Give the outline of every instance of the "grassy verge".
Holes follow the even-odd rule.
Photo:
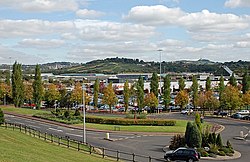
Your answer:
[[[27,115],[31,115],[31,116],[38,113],[46,113],[50,114],[51,113],[50,111],[42,110],[36,110],[25,108],[8,107],[7,107],[2,107],[0,108],[4,111],[11,112],[19,114]]]
[[[0,148],[1,152],[0,157],[0,162],[43,162],[47,161],[52,162],[59,162],[57,161],[64,162],[76,162],[80,161],[97,162],[95,161],[102,162],[107,162],[111,160],[107,160],[103,159],[97,157],[91,156],[87,154],[78,152],[75,150],[69,149],[62,147],[57,146],[26,135],[22,133],[1,127],[0,128]]]

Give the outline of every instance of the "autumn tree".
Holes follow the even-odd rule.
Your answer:
[[[176,105],[179,105],[180,106],[181,110],[188,104],[189,98],[189,97],[188,93],[184,90],[183,90],[179,92],[176,97],[175,100]]]
[[[12,95],[11,90],[11,86],[7,84],[2,82],[1,84],[0,82],[0,98],[7,101],[7,99],[11,99]]]
[[[93,98],[94,108],[97,108],[98,104],[98,98],[99,90],[99,86],[100,82],[99,84],[99,79],[96,79],[94,85],[94,94]]]
[[[241,105],[241,101],[240,94],[237,88],[238,87],[231,86],[227,86],[222,94],[221,106],[226,109],[230,110],[230,113],[234,110],[240,107]]]
[[[41,102],[44,95],[44,91],[43,86],[41,75],[40,66],[38,65],[36,65],[35,71],[35,75],[33,85],[33,100],[36,105],[36,108],[39,109],[40,109],[41,105]]]
[[[185,81],[183,77],[181,77],[178,82],[179,86],[179,90],[181,91],[185,89],[186,83],[185,85]]]
[[[158,88],[159,86],[157,73],[153,73],[152,76],[150,84],[150,91],[153,92],[156,97],[158,97]]]
[[[20,63],[19,65],[16,61],[13,65],[12,83],[12,94],[13,100],[15,107],[21,107],[22,103],[23,105],[24,97],[24,93],[23,95],[24,88],[22,74],[22,67]]]
[[[24,100],[29,103],[32,103],[33,95],[33,89],[32,84],[31,84],[28,82],[24,82]]]
[[[153,92],[149,93],[145,96],[144,102],[144,105],[150,107],[150,111],[153,112],[154,112],[155,109],[158,105],[158,100],[156,96],[155,96]]]
[[[171,80],[169,76],[167,74],[164,78],[163,92],[164,104],[166,109],[170,103],[171,99],[170,95],[171,91],[171,87],[170,89],[171,84]]]
[[[214,97],[212,91],[205,91],[207,92],[202,92],[199,94],[198,103],[198,104],[201,108],[203,116],[205,115],[205,109],[208,109],[209,111],[219,108],[220,104],[218,100]]]
[[[192,81],[193,82],[191,87],[192,93],[192,102],[194,106],[194,108],[196,108],[198,104],[198,85],[199,87],[198,82],[196,76],[193,76]]]
[[[245,95],[244,93],[242,97],[242,101],[244,105],[245,106],[249,106],[250,104],[250,90],[249,90],[245,92]]]
[[[107,87],[104,89],[104,93],[103,100],[102,100],[104,104],[110,105],[109,106],[110,110],[110,114],[112,111],[112,106],[117,103],[117,99],[116,95],[112,86],[112,83],[109,83]]]
[[[56,100],[59,100],[60,96],[60,94],[58,90],[56,85],[52,83],[50,83],[47,88],[45,94],[45,99],[47,102],[49,106],[53,106],[54,103],[55,105]]]
[[[124,84],[124,93],[123,91],[124,95],[124,100],[125,112],[127,112],[129,103],[130,93],[129,84],[127,79],[126,82]]]

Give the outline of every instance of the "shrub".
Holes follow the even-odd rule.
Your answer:
[[[214,131],[212,134],[212,144],[216,144],[216,135]]]
[[[231,142],[228,140],[227,140],[226,144],[228,148],[232,148],[233,149]]]
[[[67,109],[64,113],[64,117],[67,118],[71,117],[70,116],[69,110],[68,112]]]
[[[218,155],[223,156],[227,155],[222,151],[218,151]]]
[[[4,118],[4,114],[2,110],[1,109],[0,107],[0,125],[4,124],[5,120]]]
[[[200,132],[201,132],[202,128],[200,115],[201,114],[197,113],[195,115],[195,122]]]
[[[223,146],[222,139],[220,134],[218,134],[216,140],[216,145],[220,147],[222,147]]]
[[[146,119],[147,117],[147,115],[142,113],[140,114],[136,114],[136,118],[139,119]],[[134,119],[134,114],[127,114],[125,118],[130,119]]]
[[[228,153],[232,153],[232,150],[230,148],[226,147],[224,147],[224,146],[220,148],[219,151],[222,151],[227,154]]]
[[[210,128],[208,124],[204,130],[203,128],[202,139],[202,147],[208,147],[209,141],[209,135],[210,133],[209,132]]]
[[[210,157],[216,158],[218,156],[216,154],[212,153],[210,153],[209,156]]]
[[[186,144],[189,146],[190,144],[190,133],[192,125],[193,124],[189,121],[186,126],[185,137]]]
[[[209,133],[208,138],[208,144],[213,144],[213,140],[214,142],[213,138],[212,133]]]
[[[175,135],[171,138],[169,149],[174,150],[180,147],[186,146],[185,145],[185,140],[184,136],[183,136],[179,134]]]
[[[80,116],[80,113],[79,109],[76,109],[74,115],[75,116]]]
[[[206,152],[204,148],[199,148],[196,150],[200,153],[201,157],[208,157],[209,156],[208,152]]]
[[[195,148],[200,148],[201,146],[202,140],[201,133],[196,124],[194,124],[196,123],[192,124],[192,126],[190,130],[189,139],[189,143],[187,143],[188,146],[192,148],[197,147]]]
[[[209,148],[210,148],[209,152],[212,153],[217,154],[218,152],[218,146],[215,144],[209,144]]]

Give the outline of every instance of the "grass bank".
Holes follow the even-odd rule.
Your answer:
[[[107,160],[100,158],[92,156],[86,153],[82,153],[78,152],[75,150],[65,148],[34,138],[33,138],[22,133],[1,127],[0,128],[0,151],[1,149],[0,158],[0,162],[56,162],[78,162],[83,161],[94,162],[98,161],[99,162],[107,162],[111,160]]]

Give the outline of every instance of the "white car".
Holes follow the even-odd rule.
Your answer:
[[[249,115],[250,114],[249,110],[240,110],[238,113],[242,115]]]
[[[193,110],[191,109],[184,109],[186,110],[182,110],[181,113],[182,114],[194,113],[193,112]]]

